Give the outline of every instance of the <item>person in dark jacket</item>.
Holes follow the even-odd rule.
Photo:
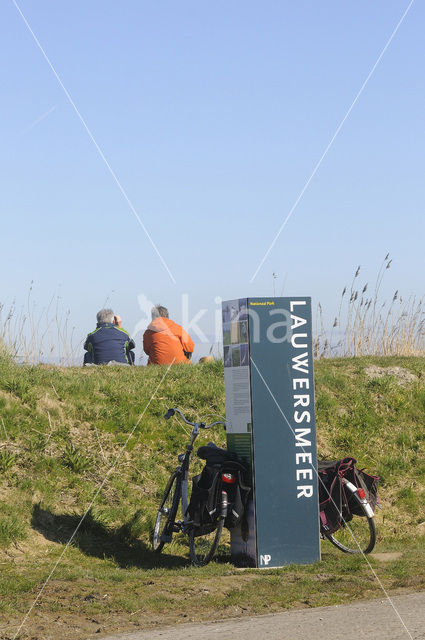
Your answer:
[[[84,356],[84,365],[89,364],[96,364],[94,365],[113,363],[132,365],[134,364],[134,352],[135,344],[128,333],[121,327],[122,323],[121,318],[110,309],[102,309],[97,314],[97,327],[93,332],[89,333],[84,345],[86,352]]]

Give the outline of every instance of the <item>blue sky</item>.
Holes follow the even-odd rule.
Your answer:
[[[132,330],[141,318],[137,294],[167,305],[176,321],[181,321],[181,293],[188,293],[191,315],[201,308],[210,309],[200,324],[206,333],[213,333],[215,299],[273,294],[273,272],[277,273],[276,294],[312,296],[333,317],[343,289],[360,263],[364,281],[373,281],[387,251],[394,259],[383,284],[389,298],[397,288],[404,296],[424,294],[424,200],[425,98],[423,32],[425,6],[415,1],[255,280],[249,281],[409,3],[392,0],[345,2],[180,2],[108,1],[17,1],[22,11],[174,277],[173,283],[11,0],[0,6],[1,103],[0,134],[2,143],[0,188],[2,302],[24,304],[33,280],[33,298],[40,309],[58,294],[80,338],[93,328],[95,313],[106,300],[123,316],[126,327]]]

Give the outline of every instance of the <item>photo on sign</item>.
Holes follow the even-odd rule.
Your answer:
[[[248,323],[246,319],[245,321],[241,321],[239,324],[239,342],[242,343],[247,343],[248,341]]]
[[[239,344],[240,340],[239,339],[239,322],[231,322],[230,324],[230,328],[231,344]]]
[[[240,347],[240,366],[248,366],[249,362],[249,353],[248,344],[241,344]]]
[[[232,354],[231,347],[229,346],[225,346],[224,349],[224,367],[231,367],[232,365]]]
[[[247,308],[247,300],[245,299],[239,299],[239,320],[243,320],[247,319],[248,315]]]
[[[233,367],[237,367],[240,366],[240,347],[233,347],[232,350],[232,363]]]
[[[239,305],[238,301],[236,301],[230,305],[230,320],[233,321],[238,320],[239,316]]]
[[[223,325],[223,344],[225,345],[229,345],[231,344],[231,340],[230,323],[225,324],[227,325]]]
[[[223,305],[222,314],[222,319],[223,325],[230,322],[231,317],[230,314],[230,307],[228,303],[224,306]]]

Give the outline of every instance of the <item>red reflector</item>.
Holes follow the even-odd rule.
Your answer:
[[[227,473],[223,473],[221,477],[223,482],[230,484],[234,484],[236,482],[236,478],[233,474]]]
[[[364,489],[362,488],[358,488],[357,491],[358,495],[361,499],[365,499],[366,495]]]

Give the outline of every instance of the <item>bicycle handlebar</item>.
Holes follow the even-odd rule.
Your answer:
[[[197,427],[203,429],[208,429],[214,426],[219,425],[223,425],[226,429],[226,423],[222,421],[216,421],[208,425],[202,422],[198,423],[189,421],[179,409],[175,408],[170,408],[164,416],[167,421],[171,417],[178,413],[184,421],[187,424],[193,427]]]

